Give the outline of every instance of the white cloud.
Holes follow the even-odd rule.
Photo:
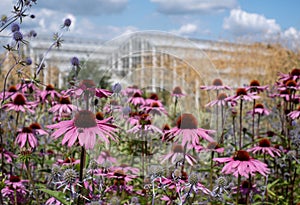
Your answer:
[[[199,14],[203,13],[218,12],[234,8],[237,6],[237,0],[185,0],[151,0],[151,2],[158,4],[158,10],[163,13],[168,14],[182,14],[199,13]]]
[[[93,16],[105,14],[116,13],[122,12],[127,6],[128,2],[128,0],[91,0],[87,1],[79,0],[45,0],[43,1],[38,1],[38,2],[36,6],[38,8],[45,8],[63,12],[72,13],[76,14],[77,15],[91,15]]]
[[[198,26],[194,24],[190,23],[183,25],[177,30],[173,30],[170,32],[178,35],[188,35],[196,33],[198,29]]]
[[[268,37],[272,36],[277,35],[280,33],[281,29],[274,19],[268,19],[262,15],[254,13],[248,13],[240,9],[234,9],[230,11],[230,16],[224,19],[223,27],[226,31],[227,30],[236,36],[255,35],[263,35],[264,37]]]

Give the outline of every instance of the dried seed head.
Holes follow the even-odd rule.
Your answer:
[[[113,196],[110,200],[110,204],[113,205],[119,205],[120,204],[120,200],[117,196]]]
[[[223,86],[223,83],[221,79],[214,79],[213,82],[213,86]]]
[[[174,88],[172,93],[176,95],[182,95],[183,94],[182,91],[181,87],[178,86]]]
[[[174,146],[173,144],[172,151],[175,153],[183,153],[184,151],[184,149],[182,145],[180,144],[175,144]]]
[[[223,100],[228,97],[227,96],[225,93],[220,93],[217,97],[218,100]]]
[[[93,170],[96,170],[98,167],[98,162],[95,160],[91,160],[89,163],[89,168]]]
[[[300,76],[300,69],[299,68],[295,68],[291,71],[291,75],[294,76]]]

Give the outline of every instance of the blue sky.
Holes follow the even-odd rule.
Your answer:
[[[80,0],[38,0],[36,5],[33,6],[30,12],[36,15],[36,19],[27,19],[23,25],[23,30],[35,29],[38,34],[45,35],[50,35],[58,30],[62,23],[64,18],[71,18],[74,22],[68,35],[108,40],[118,36],[124,33],[148,30],[156,30],[169,32],[186,37],[213,40],[238,41],[265,41],[296,42],[300,41],[300,0],[88,0],[84,1]],[[0,14],[9,14],[10,9],[13,1],[9,0],[1,0],[0,7]]]

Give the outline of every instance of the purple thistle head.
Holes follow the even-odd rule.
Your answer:
[[[25,60],[26,65],[31,65],[32,63],[32,61],[30,57],[27,57]]]
[[[70,27],[70,26],[72,22],[70,21],[72,20],[68,18],[64,20],[64,27]]]
[[[73,57],[71,60],[71,64],[74,66],[79,66],[80,62],[78,58],[77,57]]]
[[[32,30],[29,32],[29,37],[36,37],[37,35],[36,31]]]
[[[120,92],[122,89],[122,87],[120,83],[117,83],[112,86],[112,91],[115,93],[120,93]]]
[[[13,33],[20,30],[20,26],[16,23],[13,23],[11,26],[11,30]]]
[[[18,41],[22,41],[23,40],[23,36],[21,32],[17,31],[13,33],[13,39],[18,42]]]

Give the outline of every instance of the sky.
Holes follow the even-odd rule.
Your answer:
[[[81,38],[88,38],[105,40],[109,40],[125,33],[148,30],[152,30],[168,32],[188,38],[194,38],[208,40],[218,40],[234,42],[239,41],[247,41],[254,42],[258,41],[269,42],[292,42],[293,45],[299,45],[300,37],[300,0],[84,0],[37,0],[37,4],[32,6],[28,13],[36,15],[35,19],[26,18],[21,27],[24,32],[33,29],[40,35],[51,35],[59,30],[65,18],[69,18],[73,21],[68,35],[75,36]],[[14,1],[10,0],[1,0],[0,7],[0,15],[4,14],[9,15]]]

